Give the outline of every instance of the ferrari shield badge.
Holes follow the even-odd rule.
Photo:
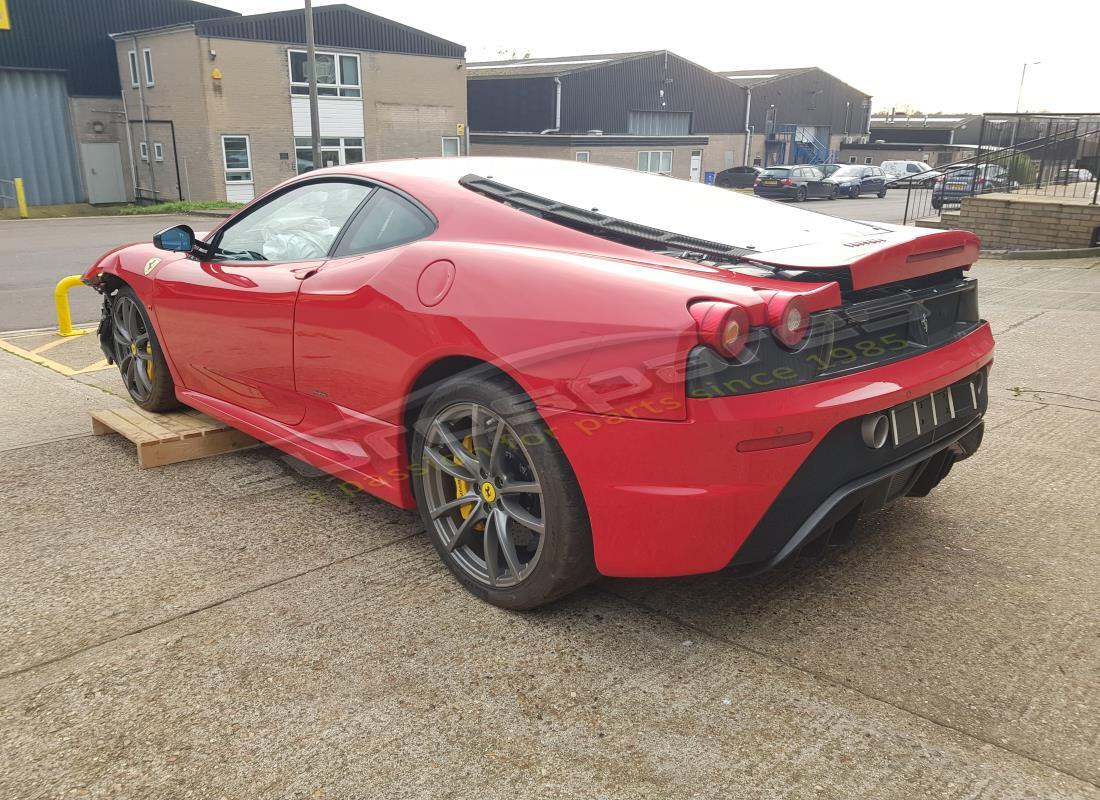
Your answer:
[[[146,263],[144,267],[144,274],[146,275],[150,274],[155,267],[160,263],[161,259],[159,258],[150,258]]]

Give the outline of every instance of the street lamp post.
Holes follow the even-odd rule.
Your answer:
[[[1019,113],[1021,104],[1023,88],[1027,70],[1029,66],[1041,64],[1040,60],[1035,62],[1029,62],[1023,64],[1020,83],[1018,91],[1018,95],[1016,109],[1016,113]]]
[[[320,169],[323,165],[321,161],[320,132],[319,119],[315,43],[312,4],[311,0],[305,0],[305,29],[307,49],[307,60],[309,92],[309,103],[311,126],[311,136],[313,169]]]

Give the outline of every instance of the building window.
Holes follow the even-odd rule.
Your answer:
[[[359,137],[322,137],[320,141],[322,166],[327,167],[346,164],[363,162],[363,139]],[[310,137],[295,137],[295,149],[298,175],[313,170],[312,141]]]
[[[672,151],[640,151],[638,155],[638,170],[640,171],[668,175],[672,175]]]
[[[154,74],[151,54],[151,50],[148,48],[143,48],[143,57],[145,73],[145,82],[147,87],[154,87]]]
[[[590,151],[577,151],[575,154],[575,160],[578,162],[588,163],[590,160]]]
[[[140,156],[141,160],[145,161],[149,161],[149,153],[148,146],[147,142],[142,141],[139,146],[140,150]]]
[[[442,157],[456,157],[460,155],[460,141],[459,137],[442,137]]]
[[[139,76],[137,55],[135,50],[130,50],[128,53],[128,59],[130,74],[131,87],[136,89],[139,85]]]
[[[865,159],[864,163],[867,164],[872,164],[872,157],[865,157]]]
[[[318,95],[361,98],[360,77],[360,63],[358,54],[316,52],[317,87]],[[307,55],[306,51],[288,50],[288,58],[292,94],[309,95],[309,74],[307,62]]]
[[[851,164],[856,164],[857,162],[857,157],[855,156],[849,156],[849,160],[848,163]]]
[[[241,135],[222,135],[224,175],[226,183],[252,183],[252,178],[249,137]]]
[[[155,161],[162,162],[164,161],[164,156],[163,145],[159,142],[155,142],[153,146],[153,150],[154,156]]]

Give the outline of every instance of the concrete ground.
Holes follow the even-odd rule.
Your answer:
[[[461,590],[438,561],[414,515],[348,493],[267,447],[143,472],[126,440],[89,436],[87,410],[121,404],[109,371],[68,377],[0,352],[0,485],[4,486],[0,546],[0,798],[506,798],[954,798],[998,800],[1100,797],[1100,555],[1096,477],[1100,456],[1100,364],[1087,345],[1100,320],[1100,261],[1063,261],[981,263],[982,309],[999,337],[985,445],[927,499],[909,499],[863,522],[850,542],[753,579],[718,575],[662,581],[604,580],[542,612],[516,615],[482,604]]]

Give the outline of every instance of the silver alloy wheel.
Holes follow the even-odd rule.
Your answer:
[[[152,392],[153,357],[151,339],[140,310],[135,300],[129,296],[123,295],[115,298],[111,311],[115,359],[127,389],[133,398],[139,403],[147,400]]]
[[[515,587],[531,574],[542,554],[546,524],[541,486],[534,463],[520,437],[499,415],[478,403],[459,403],[445,408],[432,421],[424,436],[422,484],[430,518],[440,540],[460,569],[482,584],[495,588]]]

